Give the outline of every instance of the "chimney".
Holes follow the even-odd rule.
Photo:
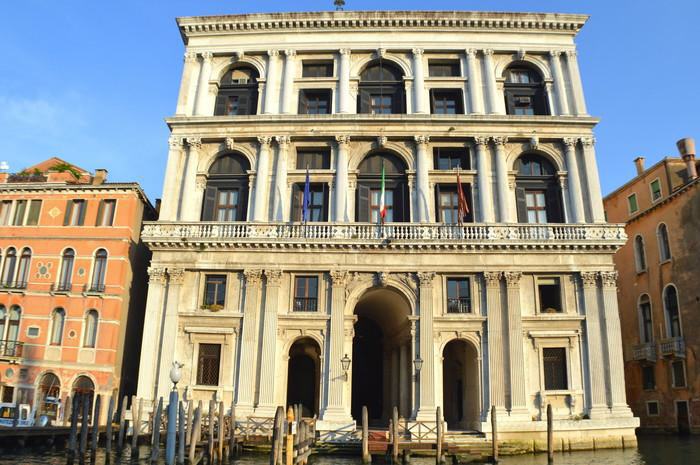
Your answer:
[[[101,185],[105,182],[106,182],[108,171],[105,169],[96,169],[92,180],[92,184],[95,185]]]
[[[637,175],[640,175],[644,173],[645,168],[644,164],[645,160],[645,158],[640,156],[635,159],[634,160],[637,172]]]
[[[683,138],[677,142],[677,146],[680,154],[683,160],[686,164],[687,174],[689,180],[693,180],[698,177],[697,170],[695,163],[695,142],[693,138]]]

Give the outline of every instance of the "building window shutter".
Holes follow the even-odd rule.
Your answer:
[[[244,186],[238,189],[238,193],[239,201],[237,208],[237,221],[247,221],[248,193],[248,189]]]
[[[99,203],[95,226],[102,226],[102,218],[104,210],[105,203],[102,199]]]
[[[370,198],[370,187],[362,185],[357,185],[357,194],[356,217],[358,222],[369,222]]]
[[[69,224],[72,212],[73,205],[74,205],[72,200],[68,200],[66,204],[66,208],[65,212],[63,226],[68,226]]]
[[[329,189],[328,184],[324,183],[323,186],[323,203],[322,216],[321,221],[325,222],[328,221],[329,201]]]
[[[238,103],[239,107],[238,114],[243,115],[252,114],[249,110],[249,95],[245,94],[239,95],[239,97]]]
[[[524,188],[519,188],[519,187],[515,189],[516,193],[516,202],[518,222],[523,223],[527,223],[528,221],[527,208],[525,190]],[[483,192],[480,192],[480,195],[483,195]]]
[[[563,223],[563,217],[561,205],[561,200],[558,186],[554,185],[550,185],[547,189],[546,193],[546,197],[547,217],[549,223]]]
[[[78,206],[80,209],[80,213],[78,223],[80,226],[84,225],[84,221],[87,208],[87,201],[83,201],[78,204]]]
[[[39,216],[42,202],[41,200],[32,200],[30,203],[28,216],[26,225],[38,225]]]
[[[215,110],[214,114],[218,116],[227,114],[226,113],[226,101],[228,97],[227,96],[222,94],[218,94],[216,99],[215,106]]]
[[[435,221],[439,223],[443,222],[442,214],[440,206],[440,184],[436,184],[435,187]]]
[[[406,196],[406,186],[404,183],[400,183],[393,189],[394,195],[394,205],[393,203],[394,219],[393,217],[394,222],[401,222],[408,221],[409,216],[408,216]]]
[[[370,113],[370,94],[369,90],[364,89],[360,89],[359,93],[358,102],[358,113],[362,113],[365,114]]]
[[[302,202],[303,192],[299,184],[294,184],[292,187],[292,210],[291,214],[292,220],[297,222],[301,221],[301,216]]]
[[[298,114],[307,114],[307,110],[308,102],[306,93],[304,91],[300,91],[299,94],[298,110]]]
[[[217,188],[215,187],[207,186],[205,192],[205,196],[202,214],[202,221],[214,221],[214,211],[216,203],[217,195]]]

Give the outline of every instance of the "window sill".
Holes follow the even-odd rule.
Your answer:
[[[191,387],[194,389],[199,390],[213,391],[217,391],[221,386],[219,384],[215,385],[203,385],[195,384]]]
[[[667,258],[669,259],[664,260],[659,263],[659,265],[663,265],[666,264],[671,263],[672,259],[673,258]]]

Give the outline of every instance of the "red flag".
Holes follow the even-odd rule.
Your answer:
[[[458,222],[461,224],[463,220],[464,216],[466,216],[469,212],[467,201],[461,184],[459,168],[458,167],[457,174],[457,182],[458,204]]]

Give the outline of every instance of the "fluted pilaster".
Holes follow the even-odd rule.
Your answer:
[[[241,340],[241,348],[240,367],[238,383],[238,391],[237,414],[248,415],[252,413],[254,402],[254,396],[258,378],[256,373],[258,340],[259,312],[262,271],[258,269],[244,270],[245,282],[245,302]]]
[[[417,157],[417,206],[418,213],[417,218],[420,223],[430,222],[430,215],[429,200],[430,196],[429,179],[429,172],[432,160],[428,151],[429,136],[423,135],[418,135],[414,137],[416,145]]]
[[[468,81],[468,90],[470,106],[470,112],[474,114],[484,114],[484,109],[482,93],[482,86],[480,78],[479,65],[477,56],[477,50],[473,49],[466,49]]]
[[[504,370],[505,364],[504,360],[503,321],[503,315],[501,299],[501,272],[489,272],[484,272],[484,278],[486,286],[487,321],[488,347],[488,355],[490,404],[500,408],[505,408],[505,374]]]
[[[528,416],[524,353],[523,344],[523,332],[520,299],[520,283],[522,276],[521,272],[508,271],[504,273],[507,290],[508,326],[509,370],[510,402],[510,410],[511,416],[518,415]]]
[[[194,114],[197,116],[208,116],[208,108],[207,101],[209,97],[209,81],[211,77],[212,64],[213,54],[210,52],[204,52],[202,55],[202,63],[199,78],[194,109]]]
[[[255,182],[255,196],[253,221],[268,221],[268,207],[269,165],[271,137],[261,137],[257,138],[259,143],[258,161]]]
[[[484,137],[475,137],[477,173],[477,182],[479,206],[479,218],[481,223],[493,223],[495,218],[490,175],[490,167],[488,149],[488,138]]]
[[[581,272],[584,297],[586,333],[586,341],[588,350],[589,374],[591,394],[590,399],[590,417],[595,418],[607,415],[609,411],[607,406],[606,385],[606,365],[602,338],[601,315],[598,297],[597,272]]]
[[[266,270],[265,308],[263,318],[263,330],[261,351],[261,378],[258,407],[256,407],[256,415],[264,417],[274,416],[275,410],[275,388],[277,383],[271,381],[275,379],[275,366],[277,342],[277,323],[278,317],[277,310],[279,306],[279,294],[282,275],[281,270]]]
[[[420,315],[419,330],[419,352],[423,365],[420,375],[419,394],[419,407],[416,419],[426,421],[430,418],[434,421],[435,415],[435,363],[433,311],[434,288],[435,272],[419,272],[417,275],[420,283],[419,300]]]

